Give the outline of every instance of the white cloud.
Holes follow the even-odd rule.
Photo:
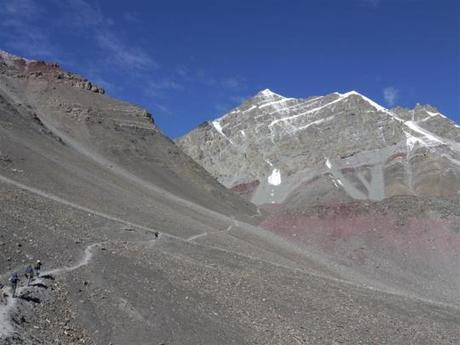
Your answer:
[[[182,66],[180,66],[176,68],[176,72],[179,76],[183,78],[187,78],[189,74],[189,72],[187,68],[188,67]]]
[[[1,48],[10,50],[14,53],[30,58],[40,58],[55,59],[57,53],[57,49],[52,43],[49,32],[39,24],[40,19],[46,16],[46,11],[38,6],[34,0],[24,0],[10,1],[0,0],[0,29],[0,34]]]
[[[7,0],[0,0],[0,5],[5,13],[11,16],[31,17],[41,13],[41,9],[37,5],[34,0],[17,0],[13,1]]]
[[[122,72],[143,71],[158,68],[158,64],[146,49],[120,36],[116,30],[113,20],[102,12],[97,3],[83,0],[71,0],[51,1],[58,8],[60,15],[56,20],[49,21],[50,12],[37,0],[0,0],[0,40],[4,49],[11,49],[13,53],[31,58],[57,60],[63,61],[64,54],[68,58],[77,53],[71,52],[60,52],[56,47],[56,39],[54,34],[57,30],[79,36],[82,43],[87,42],[89,48],[93,50],[91,66],[94,70],[107,69],[114,65]],[[95,44],[96,50],[90,46]]]
[[[231,102],[239,104],[244,102],[248,97],[249,96],[232,96],[229,98]]]
[[[184,87],[180,84],[173,80],[169,79],[161,79],[163,80],[156,81],[152,81],[149,83],[149,87],[159,90],[174,90],[183,89]]]
[[[395,103],[399,96],[399,90],[394,87],[390,86],[383,89],[383,96],[386,102],[389,106],[391,106],[395,105]]]
[[[222,86],[222,87],[230,89],[240,89],[244,88],[245,79],[238,77],[229,77],[221,80],[220,83]]]
[[[109,18],[105,16],[95,2],[91,4],[83,0],[69,0],[60,2],[63,12],[64,24],[71,25],[75,27],[82,28],[106,27],[112,25],[113,21]]]
[[[227,112],[228,112],[231,107],[226,103],[216,103],[215,105],[214,103],[214,108],[219,114],[223,114]]]
[[[93,38],[100,49],[102,54],[106,57],[105,61],[115,64],[125,70],[131,70],[129,71],[152,69],[158,68],[158,64],[146,50],[132,43],[122,39],[114,29],[114,21],[103,13],[96,3],[83,0],[68,0],[61,3],[63,13],[64,21],[62,25],[70,26],[84,35],[91,39]]]
[[[7,39],[5,44],[7,48],[19,53],[24,54],[26,58],[39,59],[48,59],[55,60],[58,53],[57,49],[50,42],[47,35],[42,32],[38,30],[22,30],[17,32],[14,39]]]
[[[150,55],[140,48],[131,46],[125,43],[115,36],[114,32],[108,31],[104,31],[104,32],[97,34],[95,38],[100,48],[101,48],[108,54],[107,58],[112,62],[125,69],[138,70],[143,70],[151,68],[156,68],[159,66]]]
[[[155,100],[155,102],[150,105],[152,107],[150,108],[155,108],[160,111],[158,113],[161,115],[168,115],[172,114],[168,107],[157,102],[159,101]]]
[[[379,3],[380,5],[380,0],[361,0],[364,4],[374,8],[378,7]]]
[[[203,86],[209,87],[218,88],[226,92],[242,92],[247,89],[247,79],[243,77],[236,75],[237,76],[217,77],[213,76],[209,71],[203,69],[199,69],[195,70],[185,65],[181,65],[176,68],[175,73],[176,77],[183,83],[188,83],[199,84]]]
[[[148,82],[147,87],[144,92],[148,97],[163,98],[167,96],[164,92],[170,91],[174,91],[183,90],[184,86],[175,81],[171,79],[161,79],[159,80],[153,80]]]
[[[133,24],[139,23],[141,22],[140,15],[138,12],[126,12],[125,14],[124,12],[123,19],[126,21]]]

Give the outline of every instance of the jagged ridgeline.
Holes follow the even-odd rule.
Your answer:
[[[257,204],[278,203],[293,205],[303,205],[310,203],[357,200],[378,200],[397,195],[411,195],[449,197],[458,197],[460,188],[460,126],[429,105],[419,105],[412,109],[396,108],[388,110],[355,91],[299,99],[283,97],[269,90],[265,89],[225,115],[194,130],[177,140],[182,149],[226,186],[239,192]]]

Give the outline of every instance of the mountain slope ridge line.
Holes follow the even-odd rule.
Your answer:
[[[22,183],[1,175],[0,176],[0,181],[5,183],[14,185],[19,188],[25,190],[43,197],[76,209],[96,215],[109,220],[140,229],[150,232],[156,232],[159,231],[142,225],[127,221],[115,216],[110,215],[106,213],[91,209],[86,207],[64,199],[58,196],[38,189],[33,187],[28,186]],[[177,239],[183,239],[175,235],[162,232],[165,236]]]
[[[133,182],[134,182],[141,186],[151,190],[157,193],[192,209],[196,209],[224,219],[229,220],[228,216],[204,207],[180,197],[146,181],[143,179],[133,174],[109,160],[96,153],[90,151],[82,145],[71,138],[63,132],[59,130],[48,121],[41,119],[47,128],[53,133],[59,137],[68,145],[76,151],[90,159],[106,169]]]

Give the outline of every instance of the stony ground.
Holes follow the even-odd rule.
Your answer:
[[[153,234],[74,209],[1,183],[1,226],[15,231],[2,231],[5,250],[0,255],[2,274],[39,257],[45,262],[45,269],[53,272],[54,279],[42,279],[42,285],[22,290],[22,296],[10,314],[14,332],[2,341],[6,344],[242,344],[455,344],[460,340],[460,311],[455,308],[358,286],[353,282],[332,275],[320,265],[312,265],[279,243],[272,243],[266,238],[255,241],[257,234],[253,228],[237,222],[216,234],[204,235],[193,240],[170,237],[164,232],[155,240]],[[36,235],[30,236],[32,226]]]
[[[345,269],[360,273],[368,278],[379,281],[388,286],[394,286],[420,294],[428,298],[458,304],[458,292],[460,288],[460,258],[458,254],[460,246],[460,201],[432,198],[419,198],[411,196],[400,196],[378,202],[360,202],[332,205],[323,205],[302,209],[288,209],[282,206],[268,208],[270,214],[260,225],[297,244],[301,243],[311,251],[320,252]]]

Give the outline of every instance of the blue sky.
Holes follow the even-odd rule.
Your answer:
[[[16,0],[0,0],[0,48],[25,57],[56,61],[66,69],[83,75],[105,87],[110,95],[141,105],[151,111],[163,132],[175,138],[205,121],[219,116],[266,87],[285,96],[301,97],[356,90],[386,106],[398,105],[413,107],[417,102],[435,105],[448,116],[460,122],[460,0],[303,0],[164,1]]]

